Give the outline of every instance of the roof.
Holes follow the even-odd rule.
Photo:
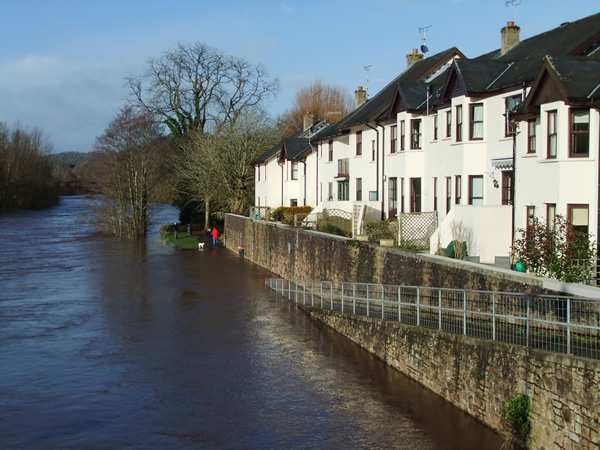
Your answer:
[[[564,58],[558,58],[546,57],[549,67],[553,70],[564,89],[568,100],[600,99],[600,61],[596,60],[591,60],[578,57]]]
[[[600,43],[600,13],[572,22],[565,23],[556,28],[521,41],[511,48],[504,54],[498,49],[474,59],[477,62],[494,62],[515,63],[507,71],[490,86],[487,90],[496,90],[520,84],[524,82],[530,82],[535,78],[546,54],[554,57],[585,56],[596,58],[600,58],[598,50]]]

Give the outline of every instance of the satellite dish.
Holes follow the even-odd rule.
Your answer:
[[[428,47],[424,44],[422,45],[421,46],[421,50],[423,54],[427,53],[429,51]]]

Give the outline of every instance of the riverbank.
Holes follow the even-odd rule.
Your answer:
[[[173,245],[180,249],[198,249],[200,244],[204,244],[204,247],[208,248],[210,247],[206,233],[201,224],[192,224],[188,225],[184,224],[179,224],[177,228],[177,237],[176,239],[172,224],[166,224],[160,227],[160,231],[161,239],[168,244]],[[220,240],[218,247],[223,245]],[[217,229],[221,235],[221,232],[217,226]]]

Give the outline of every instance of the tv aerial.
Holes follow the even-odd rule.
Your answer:
[[[363,67],[366,73],[366,86],[367,96],[368,94],[369,76],[369,70],[372,66],[373,65],[368,65]]]
[[[506,7],[513,6],[515,10],[515,20],[514,22],[516,25],[517,21],[517,8],[522,2],[522,0],[505,0],[506,4],[505,2]]]
[[[411,38],[413,39],[422,41],[422,44],[420,48],[422,53],[424,54],[428,52],[429,50],[427,46],[426,45],[426,34],[428,30],[433,25],[431,25],[423,27],[419,27],[419,33],[423,33],[423,37],[415,38]]]

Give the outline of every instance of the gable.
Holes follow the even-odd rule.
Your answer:
[[[456,63],[454,63],[449,73],[447,82],[444,88],[442,95],[442,103],[449,103],[452,98],[461,96],[467,94],[466,86],[459,72],[456,67]]]

